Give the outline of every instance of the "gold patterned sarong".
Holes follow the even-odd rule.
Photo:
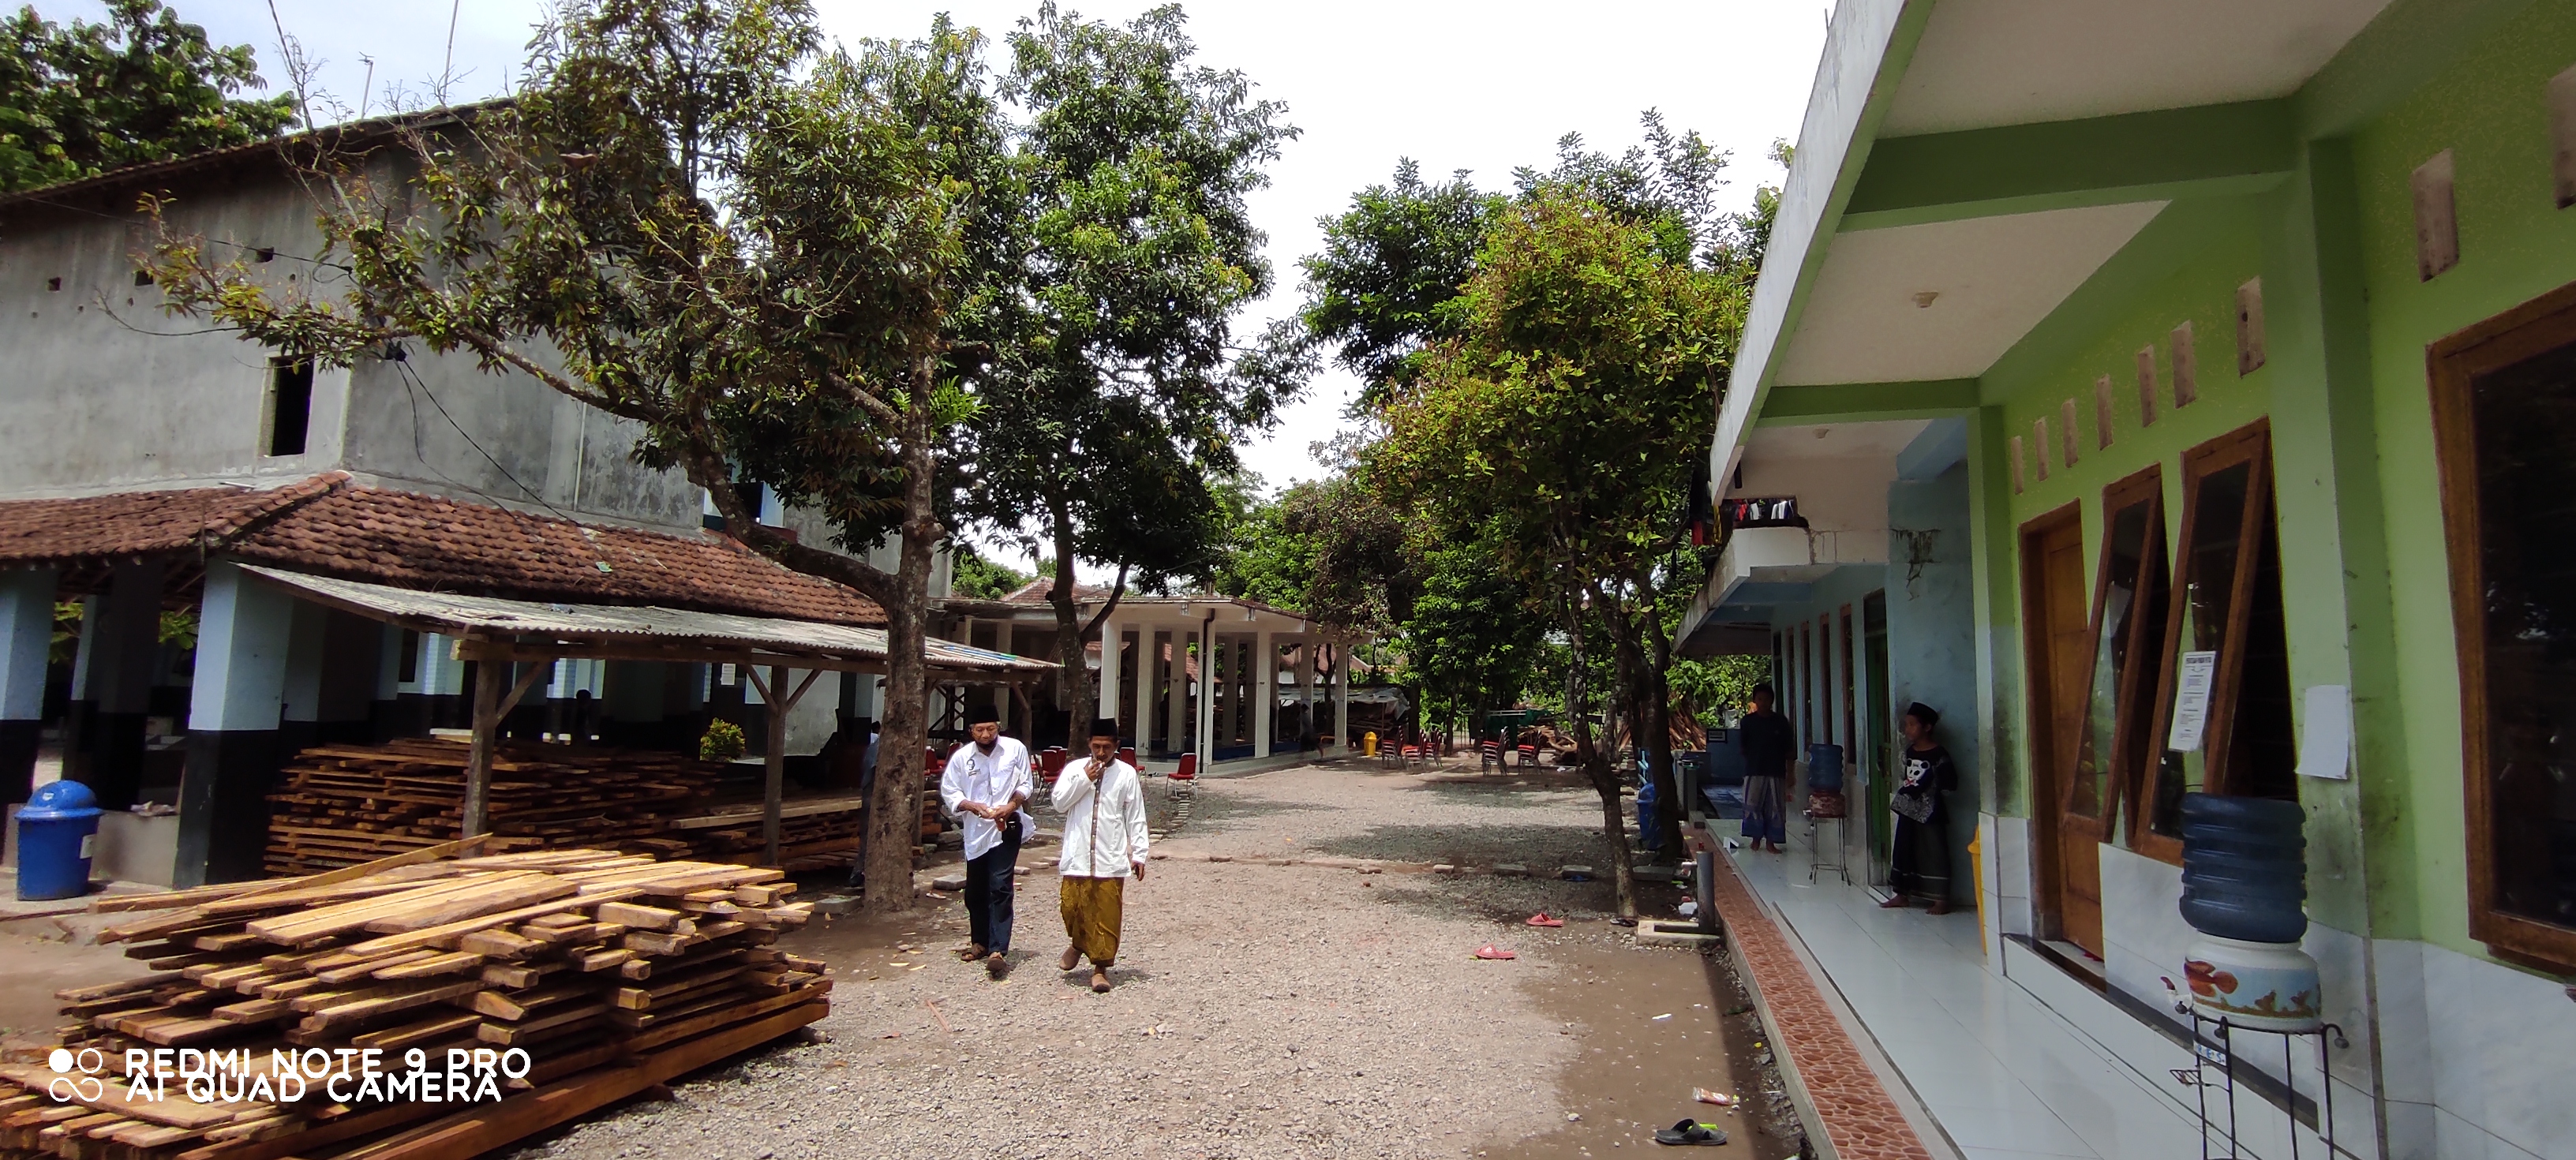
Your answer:
[[[1123,915],[1123,878],[1093,878],[1068,876],[1061,879],[1060,890],[1061,910],[1071,945],[1092,961],[1096,968],[1107,969],[1116,958]]]

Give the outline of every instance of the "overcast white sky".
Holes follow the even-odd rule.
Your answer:
[[[1639,111],[1658,107],[1674,127],[1696,129],[1735,156],[1731,200],[1747,203],[1754,185],[1780,180],[1764,153],[1774,138],[1794,138],[1823,40],[1828,5],[1821,0],[1682,0],[1675,2],[1532,3],[1519,0],[1198,0],[1184,5],[1203,64],[1246,71],[1266,98],[1284,101],[1302,134],[1272,168],[1273,185],[1254,196],[1255,219],[1266,229],[1280,288],[1241,325],[1246,337],[1298,302],[1295,261],[1319,246],[1318,217],[1343,210],[1353,190],[1388,178],[1400,156],[1417,158],[1428,175],[1470,169],[1481,186],[1500,187],[1516,165],[1548,163],[1559,135],[1577,130],[1596,148],[1620,148],[1636,140]],[[451,5],[434,1],[275,0],[276,17],[321,65],[320,85],[353,108],[372,70],[378,109],[388,83],[420,92],[447,67]],[[460,0],[455,4],[451,100],[463,101],[501,93],[517,73],[538,0]],[[996,38],[1036,8],[1036,0],[978,0],[950,5],[816,0],[826,31],[841,39],[918,36],[941,9]],[[1247,450],[1246,461],[1274,487],[1319,473],[1306,448],[1338,431],[1353,381],[1337,370],[1319,381],[1279,428]],[[285,84],[268,0],[170,0],[184,19],[205,25],[218,42],[252,44],[271,83]],[[1150,5],[1135,0],[1063,5],[1089,17],[1124,21]],[[47,17],[96,19],[103,10],[92,0],[36,0]]]

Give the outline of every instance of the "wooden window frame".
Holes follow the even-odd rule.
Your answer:
[[[2141,501],[2148,505],[2148,534],[2139,574],[2139,611],[2153,603],[2146,586],[2152,583],[2170,603],[2172,576],[2165,533],[2161,464],[2153,464],[2105,487],[2101,501],[2102,546],[2092,600],[2091,632],[2098,654],[2111,576],[2113,534],[2118,511]],[[2119,822],[2125,813],[2132,833],[2146,833],[2143,816],[2132,803],[2133,785],[2144,780],[2141,767],[2148,755],[2144,742],[2154,734],[2155,704],[2149,701],[2146,715],[2129,712],[2125,703],[2116,710],[2111,771],[2104,794],[2102,823],[2107,840],[2120,833]],[[2114,680],[2134,698],[2148,680],[2161,681],[2164,648],[2148,648],[2152,617],[2132,615],[2126,662]],[[2163,623],[2152,624],[2156,644],[2165,643]],[[2092,703],[2089,687],[2085,705]]]
[[[2273,518],[2273,480],[2267,416],[2187,450],[2181,458],[2182,510],[2178,532],[2168,553],[2167,612],[2154,712],[2147,723],[2151,731],[2130,803],[2134,851],[2179,866],[2182,841],[2153,829],[2153,798],[2171,728],[2183,623],[2188,607],[2185,575],[2199,506],[2199,484],[2209,476],[2240,463],[2250,463],[2247,509],[2239,524],[2235,575],[2201,742],[2207,772],[2201,792],[2224,794],[2229,786],[2229,762],[2254,584],[2263,522]]]
[[[2563,973],[2576,969],[2576,931],[2496,909],[2492,903],[2496,880],[2486,678],[2484,583],[2472,383],[2474,378],[2576,342],[2576,282],[2429,344],[2427,362],[2453,610],[2462,712],[2462,780],[2465,803],[2470,935],[2500,957]]]

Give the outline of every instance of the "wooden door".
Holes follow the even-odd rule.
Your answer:
[[[2065,810],[2080,746],[2082,710],[2088,691],[2092,628],[2088,612],[2080,512],[2074,504],[2029,522],[2022,530],[2025,640],[2029,674],[2033,814],[2039,825],[2037,849],[2042,907],[2060,935],[2098,955],[2102,951],[2098,845],[2101,827],[2079,820],[2070,825]]]

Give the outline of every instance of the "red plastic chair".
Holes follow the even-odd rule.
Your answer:
[[[1066,751],[1060,748],[1051,748],[1041,752],[1039,756],[1039,778],[1043,787],[1051,788],[1060,774],[1066,762]]]
[[[1504,762],[1503,750],[1500,741],[1486,741],[1479,744],[1480,760],[1480,773],[1483,769],[1503,767]]]
[[[1120,747],[1117,752],[1116,756],[1118,760],[1127,764],[1132,768],[1137,766],[1137,753],[1133,747]]]
[[[1198,768],[1198,760],[1196,752],[1182,755],[1176,768],[1166,779],[1166,788],[1167,796],[1178,784],[1189,783],[1194,787]]]

